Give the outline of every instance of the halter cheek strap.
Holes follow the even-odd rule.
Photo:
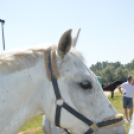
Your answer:
[[[49,48],[48,52],[49,62],[49,66],[51,78],[52,84],[56,98],[56,102],[57,107],[56,107],[55,122],[56,126],[59,126],[60,128],[60,118],[61,108],[64,108],[65,109],[72,114],[81,120],[86,123],[86,124],[91,126],[93,123],[93,122],[88,119],[81,114],[79,113],[71,107],[63,100],[59,91],[59,89],[57,81],[54,75],[53,76],[53,71],[51,63],[51,48]],[[57,101],[58,103],[58,101],[62,101],[63,102],[62,105],[58,105]]]
[[[56,66],[55,51],[56,47],[51,47],[46,51],[45,52],[45,63],[47,76],[50,81],[52,81],[52,84],[54,92],[56,97],[56,102],[55,100],[56,106],[55,121],[55,125],[59,127],[60,127],[60,124],[61,110],[63,108],[70,113],[83,122],[89,126],[89,130],[83,134],[91,134],[98,133],[98,130],[103,127],[105,128],[119,126],[125,123],[122,116],[114,117],[112,117],[97,123],[90,120],[80,113],[75,110],[75,109],[71,107],[65,102],[60,93],[57,80],[59,76],[58,71]],[[64,129],[68,134],[70,134],[70,132],[68,130]],[[98,129],[97,130],[97,131],[94,130]],[[56,73],[53,72],[55,71]]]

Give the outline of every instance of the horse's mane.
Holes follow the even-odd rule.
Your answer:
[[[118,80],[113,82],[110,84],[118,83],[122,83],[122,81]]]
[[[36,64],[38,60],[37,60],[40,56],[44,56],[44,52],[47,48],[51,46],[53,44],[47,43],[49,44],[43,44],[32,47],[26,49],[22,49],[10,51],[0,52],[0,72],[6,74],[8,74],[18,71],[29,68],[35,65],[36,65]],[[70,54],[75,56],[79,58],[79,59],[83,61],[84,59],[80,52],[79,53],[76,49],[72,48],[70,52]]]

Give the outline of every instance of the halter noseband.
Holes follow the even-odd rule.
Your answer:
[[[71,107],[65,102],[60,93],[59,86],[58,88],[58,83],[57,81],[58,77],[56,76],[55,75],[53,67],[53,62],[55,62],[56,64],[54,57],[55,59],[55,50],[53,49],[57,49],[52,46],[53,47],[51,47],[47,50],[45,52],[45,61],[46,71],[48,78],[48,79],[52,81],[52,84],[56,98],[56,102],[55,100],[56,106],[55,121],[55,125],[59,127],[60,127],[60,123],[61,111],[62,108],[66,109],[66,111],[67,111],[73,115],[77,118],[82,121],[89,126],[89,127],[88,131],[83,134],[91,134],[98,133],[98,130],[103,127],[108,128],[122,125],[126,121],[124,121],[122,116],[118,114],[113,117],[106,119],[101,122],[99,122],[97,123],[90,120],[80,113],[75,110],[75,109]],[[69,134],[69,131],[65,129],[64,130]],[[52,53],[53,50],[53,56],[51,55]],[[97,132],[96,130],[97,128]],[[48,71],[50,72],[47,72]],[[48,76],[49,75],[51,76]]]

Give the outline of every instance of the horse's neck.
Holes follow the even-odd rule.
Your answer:
[[[1,123],[0,129],[0,133],[9,134],[14,134],[18,132],[26,123],[34,117],[40,114],[43,114],[43,112],[38,103],[40,102],[40,93],[42,96],[42,87],[45,87],[44,84],[47,80],[48,81],[46,76],[45,69],[44,58],[40,59],[36,65],[31,68],[26,69],[16,73],[14,73],[7,75],[0,74],[0,80],[1,82],[0,87],[1,85],[0,92],[0,125]]]
[[[116,82],[115,83],[116,86],[120,85],[120,82],[118,81]]]

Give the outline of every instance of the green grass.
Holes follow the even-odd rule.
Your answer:
[[[42,116],[41,115],[36,117],[30,121],[22,128],[20,132],[27,132],[23,134],[43,134],[42,127]]]
[[[26,132],[22,134],[43,134],[42,130],[41,126],[42,128],[42,116],[39,116],[35,118],[30,121],[22,128],[20,132]],[[122,107],[122,96],[118,91],[116,94],[115,92],[114,100],[113,98],[112,100],[110,95],[108,98],[118,113],[124,114],[124,111]],[[126,123],[125,125],[126,131],[127,134],[128,134],[130,123]]]

